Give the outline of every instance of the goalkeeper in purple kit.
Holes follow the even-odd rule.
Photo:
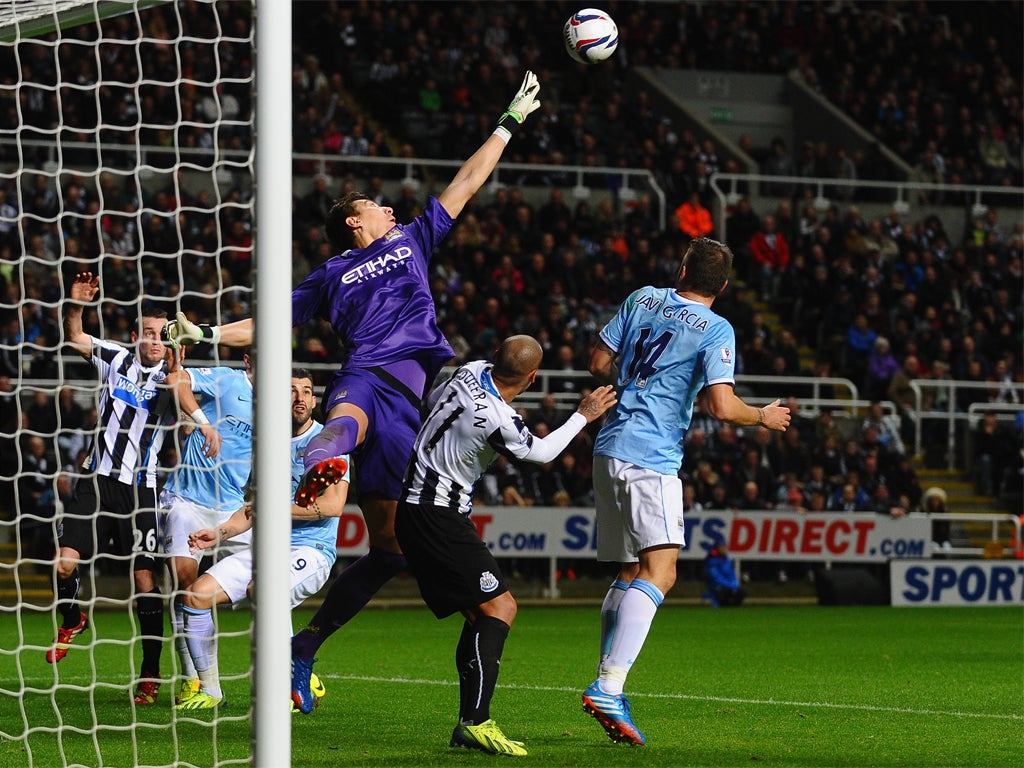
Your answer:
[[[429,260],[468,201],[491,175],[515,129],[538,107],[539,80],[529,71],[493,133],[463,165],[440,196],[430,198],[422,214],[405,226],[396,222],[391,208],[383,207],[362,194],[350,193],[335,201],[326,218],[326,233],[339,254],[311,272],[292,293],[293,327],[315,317],[328,319],[344,346],[345,358],[326,391],[324,410],[328,416],[323,431],[310,442],[305,454],[305,473],[294,500],[307,508],[343,478],[345,454],[353,454],[360,505],[369,533],[370,551],[339,574],[311,623],[292,638],[293,701],[304,714],[314,707],[309,685],[315,653],[323,642],[357,613],[388,580],[406,567],[393,528],[403,478],[420,424],[420,406],[437,373],[455,354],[438,326],[430,288]],[[251,318],[219,327],[197,326],[180,313],[168,326],[165,342],[171,345],[205,342],[241,347],[252,342]]]

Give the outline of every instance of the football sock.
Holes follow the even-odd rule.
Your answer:
[[[79,593],[81,580],[79,570],[77,566],[67,579],[57,578],[56,584],[59,610],[62,616],[62,627],[69,630],[80,623],[81,611],[77,598]]]
[[[178,596],[174,601],[172,616],[172,628],[174,643],[180,661],[180,674],[186,678],[196,678],[198,675],[186,642],[185,634],[182,598]]]
[[[164,613],[164,600],[158,589],[138,595],[136,601],[136,610],[142,642],[143,657],[141,668],[143,676],[158,677],[159,673],[164,625],[163,617]]]
[[[601,633],[600,654],[601,664],[607,658],[614,638],[620,604],[629,587],[629,583],[617,578],[611,585],[604,599],[601,610]]]
[[[304,470],[308,471],[318,463],[327,459],[344,456],[355,450],[357,444],[359,425],[354,417],[346,415],[330,419],[326,422],[321,432],[311,439],[304,453]]]
[[[465,622],[456,650],[456,664],[460,682],[460,722],[471,725],[480,724],[490,718],[489,707],[496,686],[504,644],[510,631],[510,626],[495,617],[481,616],[473,623]]]
[[[602,665],[599,680],[601,689],[606,693],[614,695],[622,693],[627,674],[642,648],[657,610],[665,598],[655,585],[641,579],[634,579],[622,598],[618,611],[617,626],[608,656]]]
[[[368,553],[344,569],[331,586],[321,606],[308,625],[297,633],[292,640],[292,654],[302,659],[311,660],[324,641],[359,612],[386,582],[407,567],[404,555],[377,548],[371,547]]]
[[[217,644],[212,609],[197,609],[183,606],[185,640],[200,681],[202,690],[216,698],[223,698],[220,682],[217,654]]]

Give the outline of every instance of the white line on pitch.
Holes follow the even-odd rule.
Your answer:
[[[648,698],[715,702],[757,705],[773,705],[799,707],[812,707],[829,709],[886,712],[915,715],[1014,720],[1024,720],[1024,715],[1009,713],[984,713],[907,708],[864,704],[848,704],[824,702],[812,702],[766,699],[748,699],[733,697],[682,694],[644,693],[630,691],[630,698]],[[323,679],[343,681],[347,680],[399,684],[415,684],[453,686],[459,684],[452,680],[434,680],[410,678],[323,674],[318,671],[318,675]],[[551,686],[522,685],[497,685],[501,689],[577,693],[581,693],[581,688]]]
[[[646,693],[630,691],[630,698],[644,698],[682,700],[754,705],[768,705],[862,711],[885,712],[926,716],[939,716],[1019,721],[1024,720],[1024,715],[1012,713],[990,713],[906,708],[865,704],[852,704],[764,699],[755,699],[674,693]],[[354,681],[410,685],[456,686],[458,682],[451,680],[436,680],[413,678],[326,674],[317,670],[318,677],[325,680]],[[509,690],[526,690],[571,693],[579,693],[581,689],[572,687],[524,685],[498,685],[498,688]],[[30,686],[35,682],[49,683],[53,679],[31,676],[25,676],[24,683]],[[74,684],[80,679],[88,683],[92,682],[91,678],[80,676],[67,677],[61,676],[61,682]],[[129,680],[121,686],[131,684]],[[109,687],[118,687],[111,683]]]

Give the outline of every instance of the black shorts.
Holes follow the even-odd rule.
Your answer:
[[[131,569],[157,572],[158,558],[157,494],[155,489],[142,486],[131,486],[101,475],[80,477],[76,486],[73,498],[60,519],[58,526],[58,546],[76,550],[83,561],[92,559],[97,551],[132,558]]]
[[[395,524],[397,538],[411,570],[417,580],[422,598],[439,619],[481,605],[508,591],[499,567],[471,521],[457,512],[430,505],[415,505],[399,501]]]

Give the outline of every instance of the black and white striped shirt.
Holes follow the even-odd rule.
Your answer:
[[[403,486],[402,500],[412,504],[443,507],[469,516],[471,510],[473,486],[499,452],[511,459],[544,464],[556,458],[587,423],[583,414],[574,413],[567,422],[544,438],[538,438],[529,431],[514,408],[503,400],[490,375],[492,365],[483,361],[474,361],[461,366],[433,399],[434,405],[419,432]]]
[[[156,488],[158,455],[167,431],[169,406],[173,399],[171,392],[162,385],[168,372],[164,362],[149,368],[143,366],[131,350],[113,342],[94,338],[91,361],[98,370],[102,384],[98,407],[98,428],[90,454],[83,468],[126,484]]]

